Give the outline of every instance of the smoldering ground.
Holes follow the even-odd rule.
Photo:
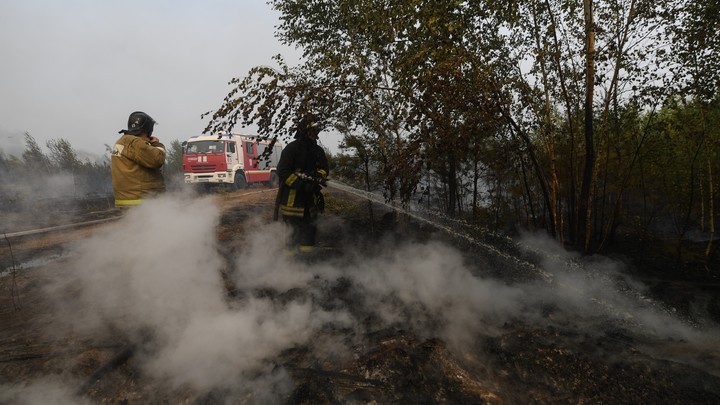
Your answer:
[[[68,277],[47,290],[57,300],[55,321],[47,328],[55,333],[71,333],[101,341],[111,336],[142,345],[134,359],[146,376],[175,388],[187,387],[198,392],[221,390],[244,396],[254,403],[279,403],[293,388],[293,381],[282,365],[282,353],[303,346],[320,358],[341,364],[375,331],[387,328],[406,329],[423,338],[440,337],[456,352],[474,350],[477,338],[499,333],[509,321],[535,325],[558,322],[575,324],[597,334],[608,319],[627,329],[662,339],[709,340],[718,338],[717,330],[698,330],[642,299],[642,286],[617,275],[612,261],[581,262],[545,239],[525,238],[525,245],[541,253],[543,268],[553,274],[553,281],[513,283],[482,277],[470,258],[443,242],[386,244],[372,252],[348,251],[329,260],[306,261],[288,253],[283,243],[288,230],[280,223],[254,224],[237,242],[239,247],[228,263],[220,254],[216,231],[221,213],[210,199],[191,198],[186,195],[167,195],[130,210],[123,219],[75,246]],[[29,403],[39,403],[21,387],[14,387],[10,398]],[[221,273],[228,271],[238,295],[231,299]],[[36,392],[42,382],[31,385]],[[49,388],[58,390],[55,381]]]

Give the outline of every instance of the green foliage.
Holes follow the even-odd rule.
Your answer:
[[[490,94],[498,91],[498,75],[510,70],[501,63],[507,56],[502,50],[481,52],[502,42],[502,36],[488,34],[499,30],[499,21],[491,16],[484,18],[467,18],[469,13],[482,11],[479,6],[457,1],[441,1],[429,3],[361,1],[270,1],[280,13],[279,37],[285,42],[302,47],[306,63],[291,70],[277,57],[279,68],[259,67],[252,69],[244,79],[234,79],[230,84],[234,86],[221,108],[214,112],[206,131],[226,129],[237,124],[256,124],[261,135],[274,138],[290,132],[294,118],[308,111],[320,112],[337,128],[352,133],[357,127],[368,136],[367,140],[379,147],[376,164],[385,175],[385,189],[389,198],[407,201],[412,195],[418,182],[424,150],[435,149],[434,156],[448,156],[440,151],[450,151],[449,180],[453,185],[457,175],[454,161],[464,159],[463,139],[485,134],[480,128],[483,122],[492,121],[497,114]]]
[[[592,241],[598,249],[611,240],[617,229],[640,224],[643,232],[663,228],[669,220],[681,233],[708,218],[710,206],[718,217],[717,188],[709,195],[711,175],[718,179],[718,71],[718,1],[674,0],[660,4],[642,0],[591,1],[594,25],[586,32],[583,3],[558,0],[515,2],[485,1],[269,0],[280,16],[277,35],[285,43],[302,49],[304,58],[299,66],[288,67],[279,55],[274,60],[278,67],[259,66],[231,82],[231,91],[214,113],[205,131],[227,130],[236,125],[258,125],[260,134],[270,139],[292,136],[294,119],[308,111],[320,112],[334,129],[344,135],[343,153],[334,158],[334,175],[371,191],[381,187],[387,199],[408,203],[421,185],[430,189],[433,205],[454,214],[485,213],[495,227],[506,228],[516,223],[547,228],[561,240],[572,239],[582,217],[581,190],[588,195]],[[591,32],[595,39],[593,70],[586,68],[587,40]],[[586,84],[595,82],[593,105],[585,106]],[[594,132],[583,131],[591,118]]]
[[[68,196],[99,195],[111,193],[110,167],[107,160],[97,162],[81,161],[69,141],[61,138],[49,140],[46,144],[50,155],[45,154],[34,139],[29,133],[25,133],[25,141],[26,147],[20,158],[13,156],[0,155],[0,187],[4,195],[15,196],[12,198],[34,199],[64,195]]]
[[[376,164],[380,159],[374,155],[377,149],[372,146],[372,140],[358,135],[346,134],[343,141],[340,146],[341,150],[349,152],[350,153],[342,153],[334,157],[335,165],[334,171],[335,175],[345,182],[355,187],[369,191],[376,191],[381,183],[378,177]]]
[[[178,140],[174,140],[169,144],[169,148],[166,144],[166,161],[163,167],[163,173],[168,187],[173,188],[179,187],[184,184],[183,161],[183,148],[181,144]]]
[[[674,79],[674,88],[683,94],[689,94],[704,102],[708,102],[716,98],[720,87],[720,20],[718,16],[720,12],[720,0],[688,0],[669,3],[665,9],[667,21],[666,31],[672,40],[672,51],[665,55],[676,63],[673,67]]]
[[[27,170],[42,173],[50,173],[50,162],[48,157],[44,154],[35,140],[27,131],[24,135],[25,138],[26,148],[22,155],[22,159]]]
[[[166,162],[164,166],[164,173],[172,175],[183,174],[183,148],[181,144],[178,140],[173,140],[169,145],[166,151]]]
[[[652,174],[656,177],[654,194],[660,196],[658,205],[664,208],[665,216],[672,219],[673,236],[681,236],[691,228],[698,227],[702,220],[703,206],[709,206],[708,200],[712,199],[717,210],[718,190],[715,184],[713,195],[702,195],[701,189],[709,190],[708,183],[711,179],[710,175],[720,170],[718,155],[720,151],[718,124],[720,124],[720,104],[716,101],[710,104],[705,104],[698,101],[687,101],[679,97],[674,97],[668,101],[661,112],[657,131],[658,141],[647,151],[652,153]],[[717,185],[717,177],[713,181]]]
[[[71,145],[67,140],[61,138],[59,139],[53,139],[47,142],[46,145],[51,153],[49,158],[52,163],[52,165],[62,170],[73,171],[81,167],[82,165]]]

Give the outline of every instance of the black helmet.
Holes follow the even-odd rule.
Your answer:
[[[144,112],[137,111],[130,114],[128,121],[128,129],[119,131],[119,133],[122,133],[135,135],[139,135],[144,132],[148,134],[148,135],[152,134],[154,126],[156,122],[154,119]]]
[[[299,138],[307,136],[310,131],[313,130],[319,132],[324,129],[324,125],[321,119],[318,115],[314,114],[307,114],[298,122],[297,127],[295,138]]]

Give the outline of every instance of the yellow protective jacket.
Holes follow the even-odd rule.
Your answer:
[[[112,183],[116,207],[125,207],[139,204],[148,195],[165,191],[165,184],[161,169],[165,161],[165,146],[158,142],[151,144],[144,138],[134,135],[126,134],[118,139],[112,150],[111,161],[111,167]]]

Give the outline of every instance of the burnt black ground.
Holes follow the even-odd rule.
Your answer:
[[[356,403],[403,404],[445,403],[460,404],[504,403],[511,404],[544,403],[647,403],[720,404],[720,360],[717,347],[697,347],[680,340],[651,338],[601,318],[567,320],[562,308],[551,307],[544,311],[546,323],[530,325],[518,319],[508,319],[497,334],[475,336],[474,343],[463,351],[454,350],[432,333],[434,319],[427,319],[427,330],[417,330],[401,323],[389,326],[378,321],[363,300],[362,288],[343,278],[313,286],[313,295],[304,289],[237,291],[229,290],[228,301],[242,300],[251,295],[270,297],[279,304],[298,299],[310,299],[317,308],[348,310],[361,320],[361,336],[348,329],[327,327],[323,333],[345,341],[354,348],[352,357],[324,358],[305,346],[288,349],[272,362],[274,372],[290,374],[295,385],[282,404],[345,404]],[[87,379],[127,348],[128,342],[120,336],[88,337],[73,335],[49,337],[43,333],[44,320],[53,313],[39,291],[49,278],[63,276],[62,261],[16,273],[11,294],[7,276],[0,285],[0,384],[20,385],[44,376],[63,375],[75,378],[84,398],[93,403],[151,404],[172,403],[218,404],[231,403],[253,403],[259,398],[239,389],[198,392],[172,387],[141,374],[133,356],[107,370],[94,382]],[[497,278],[510,285],[539,278],[536,274],[509,262],[506,257],[489,255],[484,249],[378,205],[372,205],[372,215],[365,200],[336,190],[329,190],[328,209],[321,225],[320,254],[303,260],[320,263],[351,264],[358,256],[347,257],[342,253],[351,247],[365,254],[381,251],[397,242],[423,242],[437,237],[461,249],[477,276]],[[703,277],[693,281],[685,275],[674,280],[668,271],[655,276],[649,268],[638,269],[630,263],[622,271],[647,281],[652,297],[700,327],[717,327],[718,288]],[[241,203],[232,196],[226,199],[218,233],[222,254],[231,257],[243,248],[237,243],[248,218],[270,219],[274,193],[264,193]],[[61,251],[68,238],[87,236],[83,234],[69,234],[48,241],[15,245],[23,257],[39,256],[51,249]],[[19,297],[23,308],[13,308],[14,297]]]

